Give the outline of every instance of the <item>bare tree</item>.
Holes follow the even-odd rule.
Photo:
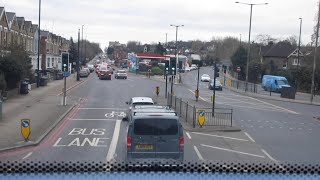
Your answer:
[[[270,41],[274,42],[278,40],[274,38],[270,35],[266,34],[260,34],[256,36],[255,41],[255,42],[259,44],[266,45],[270,42],[272,42]]]

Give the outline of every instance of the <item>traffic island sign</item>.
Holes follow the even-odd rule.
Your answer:
[[[29,139],[29,138],[31,131],[31,120],[29,119],[21,119],[21,133],[23,137],[25,140],[26,141],[30,140]]]
[[[205,111],[203,110],[199,110],[198,113],[198,122],[201,128],[204,124],[205,122]]]

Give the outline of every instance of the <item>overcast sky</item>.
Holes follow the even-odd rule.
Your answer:
[[[197,39],[209,41],[213,36],[233,36],[238,38],[241,33],[243,39],[247,39],[248,35],[250,6],[237,4],[232,0],[124,0],[42,0],[41,28],[51,31],[56,34],[63,36],[67,38],[72,37],[77,39],[77,30],[84,24],[84,35],[88,40],[100,43],[102,48],[108,45],[108,41],[119,41],[124,44],[129,40],[137,40],[144,43],[159,42],[165,42],[165,34],[168,33],[168,41],[175,40],[175,28],[168,26],[171,24],[184,24],[183,28],[179,29],[178,40],[193,40]],[[269,34],[275,37],[283,39],[291,35],[299,35],[299,17],[303,17],[302,36],[302,42],[305,44],[310,42],[310,38],[315,24],[315,18],[317,11],[317,0],[244,0],[240,2],[257,3],[269,2],[269,5],[253,6],[252,36],[253,40],[257,34]],[[17,16],[24,16],[26,20],[30,20],[34,23],[38,24],[38,0],[0,0],[0,6],[4,6],[7,11],[16,12]]]

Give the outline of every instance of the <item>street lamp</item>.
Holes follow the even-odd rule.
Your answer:
[[[313,98],[315,85],[315,76],[316,64],[317,56],[318,42],[319,32],[320,10],[320,2],[319,4],[318,16],[317,25],[316,31],[315,48],[314,53],[313,66],[312,77],[311,92],[311,96],[310,100],[311,104],[313,102]]]
[[[297,67],[299,67],[300,63],[300,55],[301,41],[301,34],[302,22],[302,18],[298,18],[300,19],[300,28],[299,35],[298,50],[298,57],[297,55],[298,62]]]
[[[254,5],[266,5],[269,3],[259,3],[255,4],[251,3],[235,2],[235,3],[239,4],[250,5],[250,18],[249,31],[248,46],[247,58],[246,73],[246,83],[245,92],[247,91],[248,79],[249,68],[250,56],[250,49],[251,44],[250,40],[251,36],[251,30],[252,14],[252,9]]]
[[[176,45],[175,50],[176,58],[176,62],[179,62],[178,57],[178,48],[177,43],[178,29],[179,27],[183,27],[185,25],[175,25],[171,24],[169,25],[176,28],[176,40],[175,47]],[[173,89],[173,77],[174,77],[172,74],[171,81],[171,105],[172,105]],[[180,79],[180,73],[179,75],[179,81]],[[175,70],[176,72],[176,67]]]
[[[83,57],[83,29],[84,25],[82,25],[82,36],[81,40],[82,38],[81,43],[81,63],[83,63],[84,62]]]
[[[37,57],[37,87],[39,87],[40,83],[40,71],[39,73],[40,69],[40,38],[41,40],[40,34],[41,36],[40,31],[40,24],[41,20],[40,22],[41,12],[41,0],[39,0],[39,9],[38,24],[38,38],[37,47],[38,45],[37,50],[38,48]]]

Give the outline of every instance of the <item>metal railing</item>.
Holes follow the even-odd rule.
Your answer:
[[[201,126],[232,126],[233,124],[232,119],[233,111],[232,109],[222,108],[215,108],[213,114],[211,108],[201,108],[194,106],[190,105],[189,103],[182,100],[182,98],[179,98],[168,93],[167,104],[169,106],[175,110],[181,119],[183,121],[194,128],[200,125],[198,121],[199,112],[203,110],[205,117],[205,121],[203,125]],[[172,98],[172,105],[170,104],[171,100],[171,96]]]

